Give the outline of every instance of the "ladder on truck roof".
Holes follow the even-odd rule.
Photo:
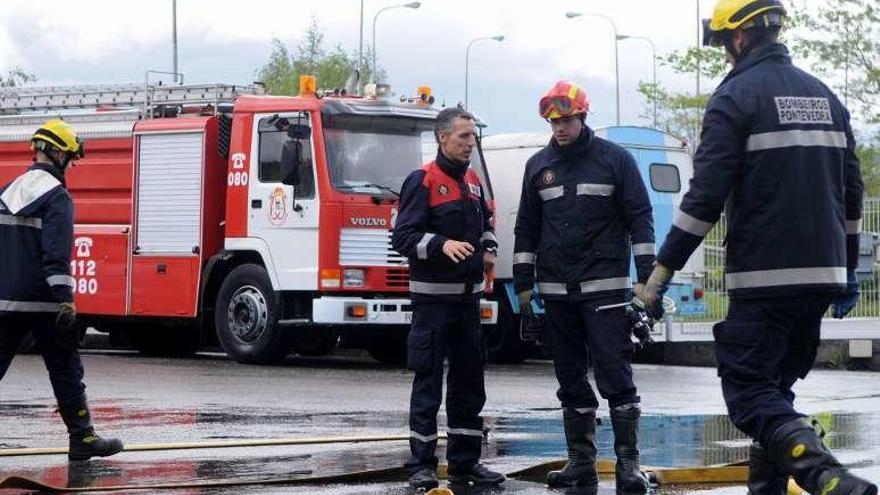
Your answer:
[[[61,110],[108,108],[137,108],[142,110],[145,117],[162,114],[158,109],[199,105],[211,107],[216,112],[218,104],[231,101],[239,95],[265,93],[260,85],[201,84],[197,85],[127,84],[103,84],[94,85],[0,88],[0,115],[15,115],[41,113],[48,113]]]

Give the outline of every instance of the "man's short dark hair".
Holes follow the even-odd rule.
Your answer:
[[[474,115],[462,108],[456,106],[443,109],[437,116],[434,128],[435,139],[439,142],[439,133],[444,132],[448,133],[452,131],[454,121],[459,118],[470,120],[475,120]]]

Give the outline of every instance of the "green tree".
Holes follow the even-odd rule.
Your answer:
[[[273,48],[268,60],[258,71],[258,77],[264,83],[268,93],[278,95],[296,95],[299,90],[299,79],[301,75],[316,75],[319,89],[330,89],[343,88],[350,75],[357,67],[357,54],[347,52],[340,44],[328,52],[324,47],[324,34],[318,22],[317,18],[313,16],[307,29],[293,54],[278,37],[272,40]],[[372,52],[368,46],[361,64],[363,71],[360,80],[362,84],[369,79],[371,70],[370,64]],[[380,70],[377,74],[377,80],[384,78],[384,71]]]
[[[669,91],[661,85],[641,81],[637,90],[646,98],[648,111],[653,113],[653,106],[656,101],[658,120],[658,127],[685,140],[693,150],[699,138],[704,110],[711,93],[696,94],[685,91]],[[727,69],[723,51],[715,48],[691,48],[683,51],[675,51],[659,58],[661,64],[670,68],[678,74],[696,74],[698,67],[702,78],[716,78],[723,74]]]
[[[871,123],[880,123],[880,34],[880,0],[837,0],[809,11],[802,2],[795,5],[792,18],[797,27],[797,36],[792,39],[792,47],[796,54],[812,61],[812,69],[824,79],[836,81],[832,85],[846,102],[853,114]]]
[[[863,180],[865,184],[865,197],[880,197],[880,150],[877,146],[865,145],[860,145],[857,150],[857,154],[860,160],[862,175]]]
[[[16,67],[8,70],[6,77],[0,75],[0,87],[13,87],[22,85],[30,82],[34,82],[38,79],[33,75],[25,72],[20,68]]]

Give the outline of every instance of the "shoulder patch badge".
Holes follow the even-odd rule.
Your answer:
[[[553,183],[555,180],[555,174],[552,170],[548,169],[543,172],[542,177],[542,181],[545,185],[549,185]]]
[[[449,194],[449,188],[444,184],[440,184],[438,187],[438,192],[441,196],[445,196]]]

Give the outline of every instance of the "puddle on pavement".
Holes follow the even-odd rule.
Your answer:
[[[69,464],[60,456],[9,459],[0,463],[0,478],[13,474],[31,477],[50,484],[65,486],[99,486],[239,478],[252,480],[337,474],[400,466],[409,454],[406,442],[368,444],[254,448],[125,453],[113,458]],[[237,410],[233,415],[210,408],[197,412],[115,411],[97,408],[105,421],[135,424],[142,420],[154,429],[171,426],[205,427],[203,439],[237,437],[244,432],[247,438],[264,438],[277,431],[278,423],[319,436],[352,435],[372,435],[379,431],[404,432],[405,414],[355,414],[287,415],[276,412]],[[642,418],[640,444],[643,464],[669,467],[699,466],[740,461],[746,458],[749,440],[730,423],[726,416],[707,415],[663,416],[647,415]],[[497,417],[488,417],[486,423],[492,430],[482,456],[491,467],[507,472],[563,457],[565,449],[560,411],[528,411]],[[827,414],[815,415],[828,433],[828,443],[842,461],[873,475],[880,474],[875,459],[880,458],[880,414]],[[320,493],[407,493],[398,490],[404,477],[401,472],[392,484],[360,484],[362,491],[353,490],[353,486],[322,487]],[[609,418],[604,417],[597,433],[600,458],[613,459],[613,437]],[[45,410],[22,404],[8,404],[0,407],[3,416],[30,416],[48,414]],[[504,493],[550,493],[535,483],[518,481],[509,483]],[[309,493],[303,486],[292,490],[247,490],[259,493]],[[233,490],[205,489],[186,493],[237,493]],[[234,433],[228,436],[217,435],[217,424]],[[684,493],[693,490],[663,489],[663,494]],[[437,454],[442,459],[445,453],[442,441]],[[737,493],[718,488],[717,493]]]

